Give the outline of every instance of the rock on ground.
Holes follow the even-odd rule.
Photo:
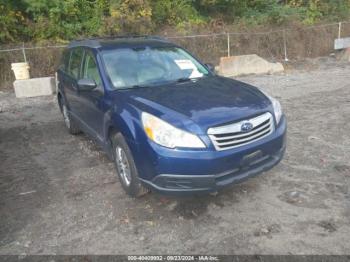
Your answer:
[[[218,73],[223,76],[230,77],[243,75],[256,74],[266,74],[279,73],[284,71],[284,66],[280,63],[271,63],[260,57],[254,54],[250,55],[244,55],[238,56],[224,57],[220,58],[220,61]]]

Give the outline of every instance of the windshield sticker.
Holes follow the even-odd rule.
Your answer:
[[[183,60],[175,60],[175,62],[180,69],[183,70],[187,70],[192,69],[192,72],[189,78],[193,78],[202,77],[203,75],[204,74],[200,73],[194,63],[190,60],[186,59],[181,59]]]
[[[187,60],[183,59],[181,60],[175,60],[175,62],[178,66],[179,68],[183,70],[190,69],[196,69],[196,67],[191,60]]]

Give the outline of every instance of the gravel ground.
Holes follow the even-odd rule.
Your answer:
[[[349,193],[350,173],[350,64],[319,60],[317,67],[309,71],[293,70],[283,75],[243,77],[239,79],[254,84],[280,99],[288,119],[288,147],[284,160],[272,170],[262,175],[231,187],[215,196],[208,196],[185,198],[168,198],[152,193],[140,199],[131,199],[123,191],[117,179],[113,165],[94,143],[84,135],[72,136],[67,133],[54,97],[46,97],[22,100],[14,98],[13,93],[0,91],[0,254],[150,254],[163,253],[266,254],[350,254],[350,197]]]

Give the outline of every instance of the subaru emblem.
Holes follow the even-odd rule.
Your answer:
[[[244,132],[248,132],[252,130],[253,128],[253,124],[249,122],[246,122],[242,123],[241,127],[241,131]]]

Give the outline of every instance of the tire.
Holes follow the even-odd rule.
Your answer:
[[[136,166],[130,150],[123,136],[119,133],[113,135],[111,139],[113,151],[113,157],[117,173],[121,184],[126,193],[132,197],[140,197],[144,195],[150,191],[143,186],[139,178]]]
[[[70,134],[75,135],[80,133],[81,132],[77,124],[72,118],[66,105],[63,99],[59,97],[59,101],[61,110],[64,120],[66,126]]]

